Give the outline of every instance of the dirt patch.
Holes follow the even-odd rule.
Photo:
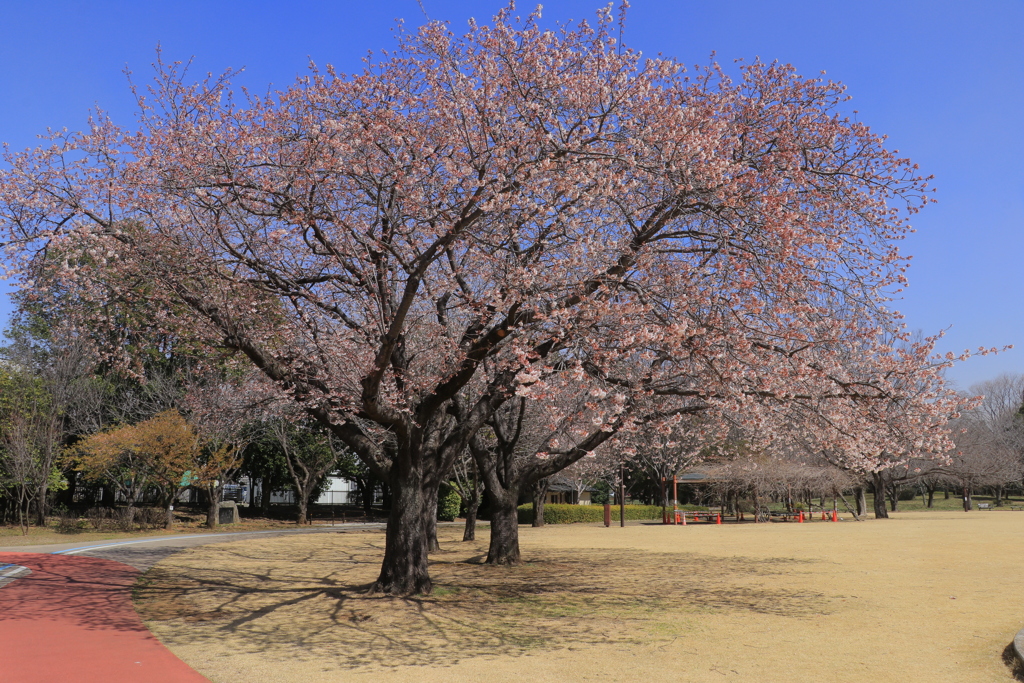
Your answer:
[[[253,540],[194,548],[159,563],[136,589],[137,607],[149,626],[173,651],[212,680],[288,681],[387,680],[622,680],[667,675],[678,681],[814,681],[884,675],[891,680],[964,681],[1013,681],[1013,674],[1001,661],[1004,646],[1024,621],[1024,582],[1018,569],[1024,557],[1020,542],[1024,513],[925,513],[886,521],[672,528],[653,524],[607,529],[580,525],[522,529],[525,566],[509,569],[481,565],[486,543],[460,543],[454,531],[443,531],[442,552],[432,557],[431,572],[437,587],[432,596],[401,599],[366,595],[378,569],[384,539],[381,533],[322,535]]]

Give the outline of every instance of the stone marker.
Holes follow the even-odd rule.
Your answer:
[[[220,502],[218,508],[218,524],[234,524],[239,522],[240,518],[236,502],[228,500]]]

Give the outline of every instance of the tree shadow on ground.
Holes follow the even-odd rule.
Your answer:
[[[60,621],[74,624],[82,629],[139,632],[144,630],[132,607],[126,590],[135,582],[138,572],[132,568],[119,563],[96,558],[28,553],[1,553],[0,564],[10,563],[25,566],[31,570],[31,574],[7,584],[0,591],[0,621]]]
[[[383,539],[379,534],[358,539],[339,537],[278,539],[270,543],[204,546],[173,557],[149,571],[136,589],[136,607],[157,635],[169,645],[198,645],[279,660],[331,659],[341,670],[368,666],[451,665],[464,658],[492,655],[521,655],[537,648],[571,648],[591,643],[629,644],[677,638],[705,615],[721,611],[740,611],[805,618],[829,613],[832,596],[787,588],[785,577],[807,572],[810,562],[782,558],[764,559],[668,554],[628,554],[611,550],[531,550],[528,563],[515,568],[482,565],[480,543],[442,542],[443,551],[431,556],[431,573],[436,585],[433,595],[398,598],[367,594],[379,568]]]

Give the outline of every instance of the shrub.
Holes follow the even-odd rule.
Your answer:
[[[63,534],[72,534],[81,531],[80,521],[77,512],[69,509],[65,506],[61,505],[56,508],[55,511],[57,518],[57,532]]]
[[[144,529],[149,528],[155,529],[164,527],[166,519],[166,513],[165,509],[157,507],[136,508],[134,522]]]
[[[442,486],[438,496],[438,503],[437,520],[447,522],[454,521],[459,513],[461,505],[461,499],[457,492],[452,488],[447,486]]]
[[[604,518],[604,510],[602,505],[546,504],[544,508],[544,524],[561,524],[602,522]],[[625,505],[626,520],[660,520],[662,515],[662,506],[638,505]],[[518,520],[520,524],[528,524],[532,522],[532,504],[525,504],[518,507]],[[706,511],[706,507],[691,505],[680,505],[678,509]],[[619,522],[619,506],[613,505],[611,509],[612,521]]]

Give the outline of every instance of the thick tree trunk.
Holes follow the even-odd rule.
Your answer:
[[[206,526],[212,529],[217,527],[219,523],[219,514],[220,488],[217,486],[207,486],[206,489],[208,496],[208,502]]]
[[[397,464],[393,467],[390,511],[386,534],[385,552],[379,577],[370,592],[397,595],[430,594],[433,583],[429,577],[427,560],[428,550],[425,522],[426,513],[421,474],[417,471],[398,473],[402,465]]]
[[[260,506],[261,512],[264,517],[269,517],[271,498],[271,489],[272,483],[266,478],[261,479]]]
[[[999,507],[1003,505],[1003,493],[1004,487],[1001,485],[997,485],[995,488],[995,495],[994,506]]]
[[[173,527],[174,518],[173,505],[176,499],[176,492],[172,492],[165,495],[164,505],[163,505],[165,512],[164,529],[169,529]]]
[[[518,489],[506,490],[502,495],[488,490],[489,501],[491,507],[490,542],[486,564],[511,566],[521,564],[521,559],[518,541],[518,511],[516,505],[518,498]]]
[[[532,527],[544,527],[544,510],[549,484],[549,480],[545,478],[535,483],[532,492],[532,504],[533,512]]]
[[[928,493],[926,506],[929,510],[934,507],[934,497],[935,489],[932,487],[928,489]]]
[[[873,501],[873,507],[876,520],[889,517],[886,507],[886,488],[883,476],[879,471],[872,474],[872,480],[874,492]]]
[[[301,494],[296,496],[298,511],[296,522],[297,525],[302,526],[307,524],[308,512],[308,496]]]
[[[964,511],[970,511],[973,509],[972,492],[971,488],[968,486],[963,487],[963,507]]]

